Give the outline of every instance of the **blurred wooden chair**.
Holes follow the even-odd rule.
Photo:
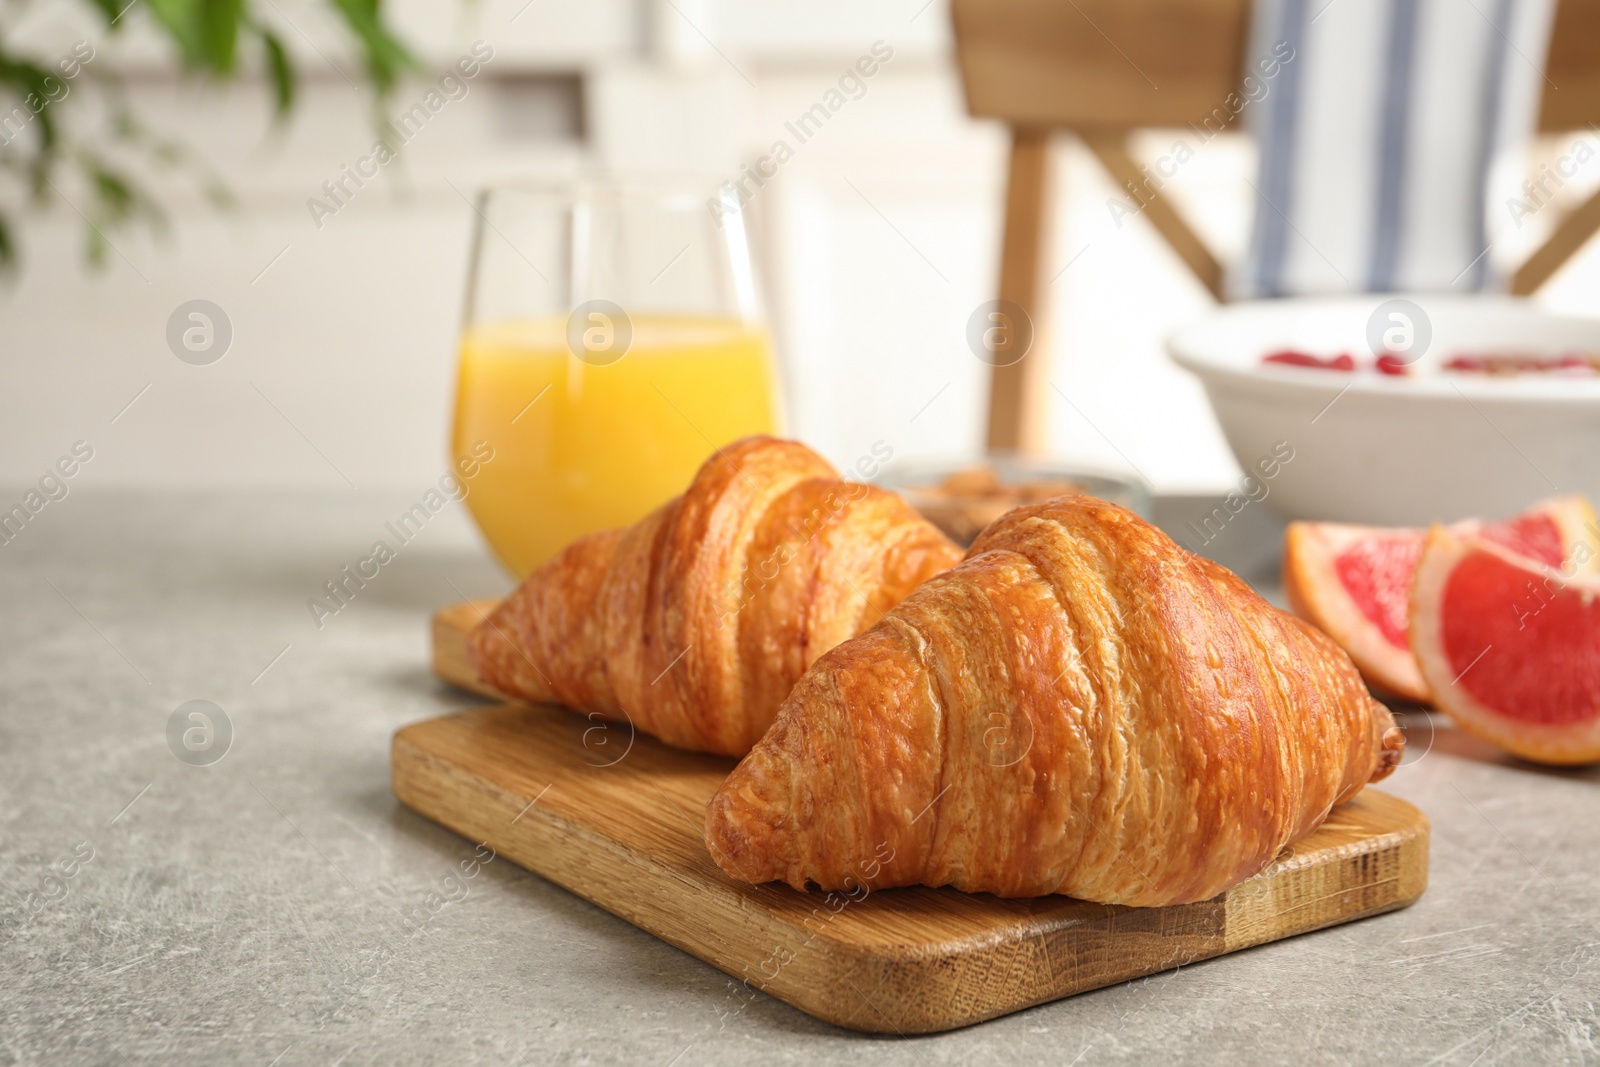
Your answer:
[[[1050,135],[1060,129],[1078,134],[1119,185],[1145,183],[1146,176],[1125,148],[1130,130],[1199,124],[1239,84],[1250,26],[1251,0],[951,0],[957,55],[969,113],[1006,122],[1012,131],[998,296],[1022,308],[1033,322],[1033,350],[1048,351],[1046,236],[1050,226]],[[1571,131],[1600,122],[1600,0],[1559,0],[1546,67],[1547,80],[1538,117],[1540,132]],[[1043,444],[1047,360],[1036,357],[993,368],[987,444],[996,449],[1039,449]],[[1599,192],[1561,220],[1549,239],[1516,270],[1511,287],[1515,294],[1532,294],[1600,228]],[[1219,300],[1223,300],[1223,265],[1159,191],[1149,190],[1142,212],[1198,279]]]

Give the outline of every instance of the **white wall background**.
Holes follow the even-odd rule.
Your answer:
[[[497,53],[468,96],[444,108],[383,175],[318,231],[304,202],[372,143],[368,102],[337,70],[355,68],[319,7],[286,1],[277,6],[307,82],[290,127],[273,131],[262,86],[252,79],[225,91],[163,75],[161,46],[137,20],[116,42],[75,21],[79,4],[37,4],[26,32],[61,51],[82,35],[95,41],[103,68],[127,71],[130,96],[151,124],[188,142],[217,168],[241,203],[232,214],[213,211],[180,179],[159,183],[175,225],[168,241],[122,233],[103,273],[84,266],[82,221],[60,197],[43,208],[7,200],[22,216],[23,275],[0,295],[0,482],[31,481],[80,437],[97,453],[83,477],[108,486],[294,485],[408,487],[431,480],[443,466],[453,385],[453,354],[473,214],[464,196],[495,176],[582,159],[622,167],[675,167],[730,174],[765,150],[876,39],[892,43],[896,57],[760,193],[756,202],[768,301],[788,380],[796,434],[843,462],[882,437],[902,456],[972,450],[981,442],[987,371],[965,348],[965,319],[995,288],[1005,131],[967,118],[951,61],[944,0],[759,0],[490,0],[392,5],[402,33],[440,68],[482,37]],[[1205,310],[1211,301],[1140,218],[1116,228],[1104,206],[1113,189],[1090,155],[1068,141],[1060,146],[1052,380],[1072,402],[1051,391],[1053,449],[1073,457],[1132,463],[1161,489],[1211,491],[1238,476],[1197,386],[1163,359],[1159,341],[1168,328]],[[1244,239],[1249,145],[1220,137],[1181,172],[1171,192],[1217,247],[1236,252]],[[235,327],[231,352],[209,368],[181,364],[165,347],[165,321],[176,305],[198,296],[223,306]],[[1594,245],[1542,297],[1557,307],[1600,311],[1600,258]],[[1570,200],[1600,180],[1599,165],[1564,192]],[[421,97],[422,83],[398,91],[395,112]],[[1143,137],[1152,159],[1171,138]]]

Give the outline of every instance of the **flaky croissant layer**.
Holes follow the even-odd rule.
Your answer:
[[[923,584],[871,630],[824,655],[798,682],[766,736],[728,778],[709,806],[705,841],[717,863],[734,878],[836,889],[924,884],[1011,897],[1059,893],[1099,902],[1152,906],[1207,900],[1263,869],[1283,847],[1316,829],[1330,809],[1397,765],[1404,739],[1386,708],[1371,699],[1347,656],[1319,631],[1268,604],[1226,569],[1186,552],[1130,511],[1079,496],[1017,509],[987,529],[959,566]]]
[[[800,443],[752,436],[722,449],[705,463],[686,492],[629,528],[583,537],[536,571],[471,635],[471,656],[482,678],[503,693],[624,721],[677,747],[737,756],[746,753],[771,723],[779,705],[806,668],[825,651],[860,632],[929,576],[956,564],[962,552],[896,495],[861,483],[842,481],[831,465]]]

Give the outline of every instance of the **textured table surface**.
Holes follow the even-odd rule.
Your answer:
[[[400,495],[97,495],[86,487],[47,506],[0,557],[0,1063],[472,1064],[730,1064],[816,1061],[907,1064],[1228,1062],[1579,1063],[1600,1059],[1600,773],[1546,771],[1515,763],[1421,715],[1408,716],[1411,755],[1385,787],[1421,806],[1433,820],[1432,888],[1415,907],[1054,1003],[952,1034],[910,1039],[864,1037],[827,1026],[766,997],[742,1006],[725,975],[503,860],[461,870],[473,846],[401,808],[388,790],[388,739],[399,725],[472,702],[436,684],[425,671],[427,613],[445,603],[506,588],[456,506],[440,514],[320,630],[305,603],[346,564],[355,565],[413,499]],[[225,758],[205,767],[179,761],[168,741],[168,717],[193,698],[222,707],[235,734]],[[1209,549],[1256,580],[1271,561],[1276,524],[1247,511]],[[1160,518],[1175,531],[1210,502],[1167,499]]]

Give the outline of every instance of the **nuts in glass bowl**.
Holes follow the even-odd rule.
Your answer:
[[[919,465],[886,472],[882,484],[897,491],[915,508],[960,545],[969,545],[986,526],[1014,508],[1066,495],[1092,495],[1115,502],[1147,516],[1150,498],[1142,485],[1131,478],[1105,473],[1091,473],[1037,458],[996,454],[965,463]]]

